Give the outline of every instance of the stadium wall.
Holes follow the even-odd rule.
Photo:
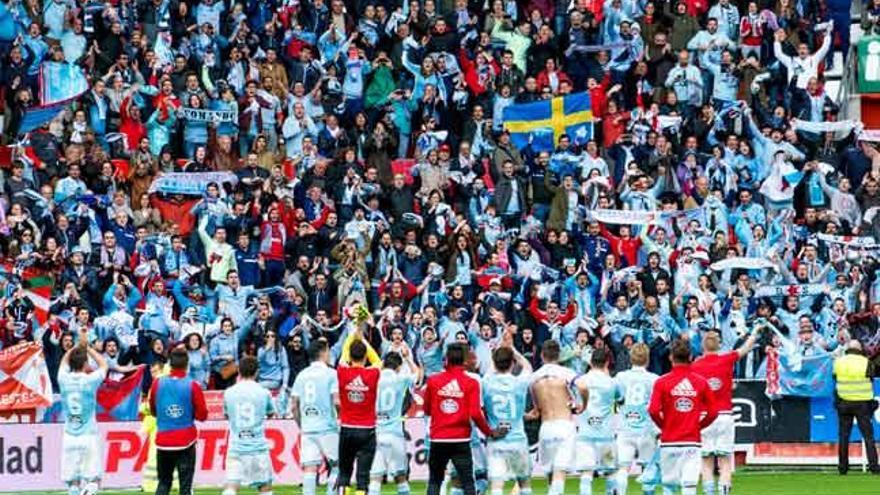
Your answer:
[[[734,411],[738,460],[747,464],[768,465],[823,465],[836,463],[837,418],[831,399],[787,398],[771,401],[766,397],[764,381],[739,381],[735,388]],[[21,423],[0,423],[0,478],[3,482],[0,492],[17,492],[31,490],[60,490],[64,488],[60,481],[60,445],[63,428],[61,423],[28,423],[26,416],[20,416]],[[99,423],[106,473],[102,485],[110,489],[139,487],[148,451],[148,441],[139,421]],[[199,425],[198,453],[196,483],[203,486],[216,486],[222,484],[228,431],[225,420],[213,420]],[[298,434],[297,424],[289,420],[270,420],[267,425],[267,435],[270,441],[273,469],[278,484],[294,484],[300,480]],[[404,423],[409,443],[411,478],[417,480],[427,478],[424,419],[412,418]],[[861,462],[862,450],[855,427],[851,452],[855,463]],[[220,418],[219,401],[209,400],[210,418]],[[537,425],[527,425],[531,443],[536,441]],[[875,431],[879,432],[879,412],[875,417]]]

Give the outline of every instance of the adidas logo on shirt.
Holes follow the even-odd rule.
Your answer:
[[[349,383],[346,387],[346,390],[360,392],[364,392],[369,391],[369,387],[365,384],[360,376],[356,376],[354,380]]]
[[[693,397],[697,395],[697,393],[693,387],[689,379],[685,378],[677,384],[671,391],[671,395],[678,397]]]
[[[453,379],[439,390],[438,395],[443,397],[460,398],[464,395],[457,380]]]

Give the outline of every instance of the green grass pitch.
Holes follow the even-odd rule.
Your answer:
[[[757,472],[741,471],[735,475],[732,493],[736,495],[828,495],[835,494],[858,495],[880,495],[880,476],[870,476],[865,474],[852,472],[847,476],[838,476],[834,471],[816,472],[783,472],[763,471]],[[298,495],[302,493],[299,487],[280,486],[273,489],[274,495]],[[547,485],[545,480],[535,479],[533,483],[533,495],[543,495],[547,493]],[[565,495],[578,495],[578,479],[570,478],[567,483]],[[196,489],[196,495],[221,495],[221,488]],[[413,495],[425,494],[425,486],[423,482],[413,482],[411,486]],[[137,490],[119,491],[102,491],[98,495],[129,495],[141,493]],[[593,493],[597,495],[605,494],[603,480],[595,480]],[[629,485],[628,495],[641,495],[640,487],[632,480]],[[396,487],[393,485],[384,485],[382,495],[396,495]],[[239,494],[257,494],[256,490],[242,489]],[[325,495],[325,487],[319,487],[318,494]],[[43,495],[43,492],[27,492],[27,495]],[[657,495],[662,492],[658,488]],[[697,492],[702,494],[702,489]]]

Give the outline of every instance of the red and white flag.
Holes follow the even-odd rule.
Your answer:
[[[40,344],[33,342],[26,342],[4,349],[0,350],[0,412],[35,409],[49,406],[52,401],[52,387],[45,359]]]

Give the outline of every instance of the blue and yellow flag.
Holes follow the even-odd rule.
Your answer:
[[[510,105],[503,110],[503,128],[510,132],[512,143],[519,148],[527,147],[531,138],[533,151],[553,151],[562,135],[567,135],[573,144],[583,144],[593,137],[591,102],[589,94],[584,92],[531,103]]]

